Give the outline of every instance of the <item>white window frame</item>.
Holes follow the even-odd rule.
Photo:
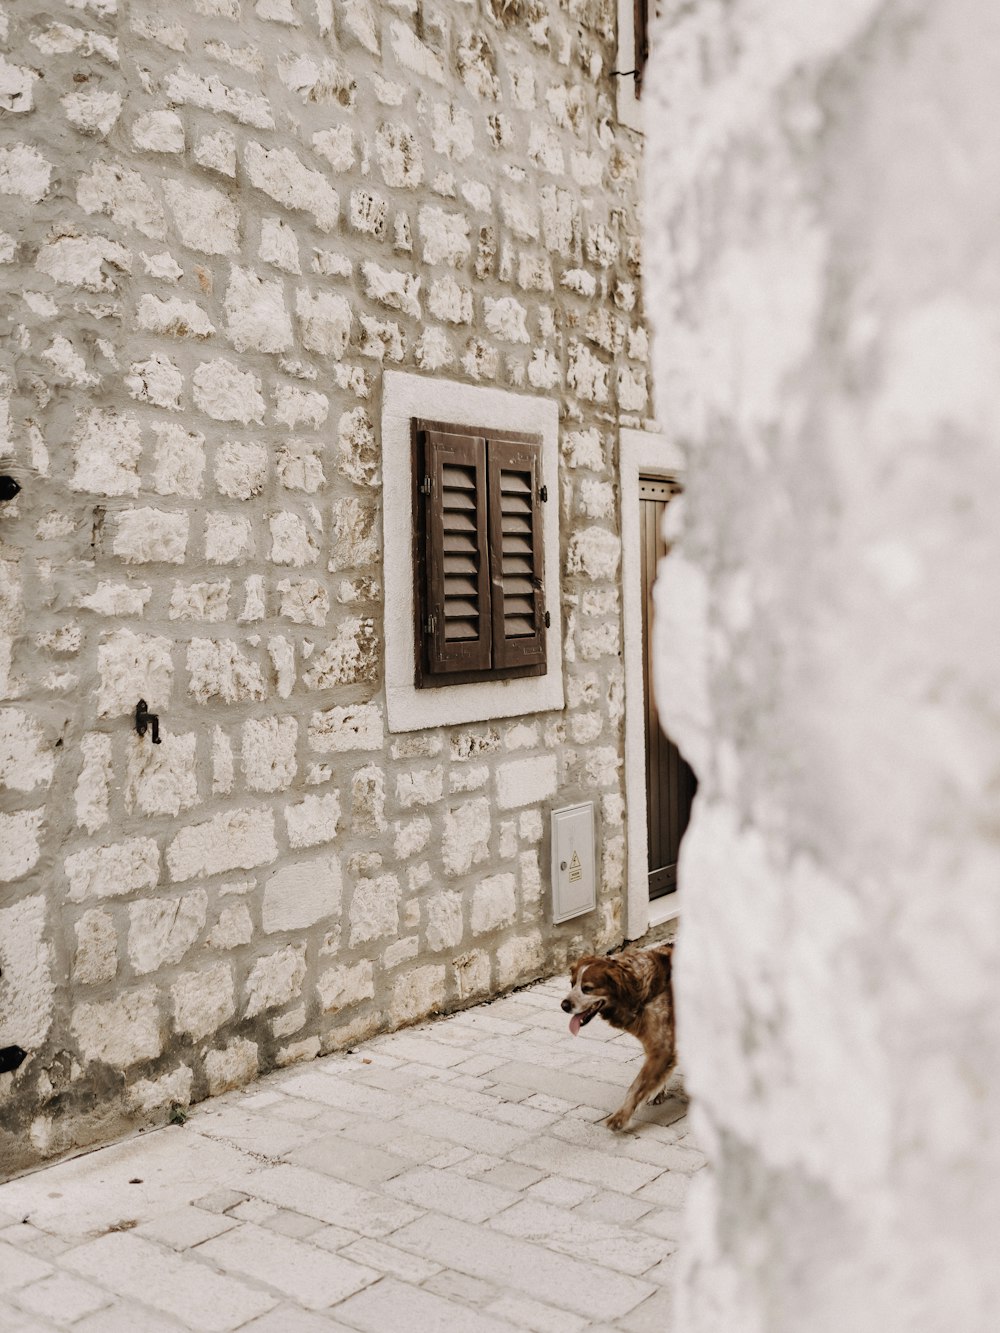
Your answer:
[[[616,69],[622,71],[634,70],[636,64],[636,43],[634,27],[634,0],[617,0],[617,29],[618,41]],[[621,123],[640,133],[644,133],[643,104],[636,94],[636,84],[633,75],[623,74],[616,76],[618,118]]]
[[[398,371],[386,371],[383,376],[382,435],[385,682],[388,731],[394,733],[564,709],[560,596],[558,453],[558,405],[552,400]],[[546,604],[552,621],[546,632],[546,675],[417,689],[415,685],[414,642],[413,502],[411,423],[413,418],[541,434],[542,442],[542,478],[548,492],[543,528]]]
[[[626,939],[638,939],[653,927],[678,917],[681,907],[679,889],[651,903],[648,886],[648,839],[646,785],[645,729],[646,710],[643,686],[639,476],[660,476],[681,479],[684,459],[678,447],[662,434],[622,428],[619,440],[619,465],[621,494],[623,631],[625,650],[625,765],[627,876],[625,913]]]

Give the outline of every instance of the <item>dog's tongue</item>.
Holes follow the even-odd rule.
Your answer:
[[[581,1015],[576,1014],[571,1017],[569,1024],[569,1030],[572,1035],[577,1036],[582,1025]]]

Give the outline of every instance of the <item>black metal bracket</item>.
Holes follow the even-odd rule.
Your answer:
[[[136,705],[135,716],[135,725],[136,731],[140,736],[144,736],[149,724],[152,733],[151,738],[153,744],[161,744],[161,739],[159,733],[159,722],[158,715],[148,712],[146,701],[141,699]]]
[[[13,1045],[0,1050],[0,1073],[6,1073],[14,1071],[20,1066],[27,1057],[27,1053],[17,1045]]]

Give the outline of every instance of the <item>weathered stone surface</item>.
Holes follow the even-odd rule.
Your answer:
[[[536,803],[550,798],[555,794],[558,784],[558,762],[554,754],[505,762],[496,769],[496,796],[499,807],[505,810]]]
[[[237,1038],[223,1049],[208,1051],[205,1056],[205,1070],[211,1095],[217,1095],[232,1088],[243,1086],[258,1073],[258,1046],[247,1039]]]
[[[115,999],[97,1003],[84,1002],[77,1005],[72,1015],[71,1028],[84,1062],[98,1061],[119,1069],[127,1068],[142,1060],[156,1058],[162,1049],[164,1035],[161,1025],[155,989],[149,985],[140,989],[125,991]]]
[[[493,818],[489,800],[484,797],[447,809],[445,814],[442,844],[442,856],[445,873],[449,875],[460,875],[466,873],[472,865],[481,863],[489,857]]]
[[[118,964],[118,935],[114,920],[108,912],[96,909],[83,914],[75,925],[75,950],[73,962],[73,980],[80,984],[95,984],[110,980],[116,975]]]
[[[249,869],[272,862],[279,855],[274,836],[274,820],[271,810],[245,809],[224,812],[202,823],[181,830],[167,846],[166,861],[172,879],[176,881],[209,876],[235,869]]]
[[[473,933],[481,934],[509,924],[514,920],[516,913],[516,883],[514,874],[503,873],[488,877],[479,883],[473,891],[470,921]]]
[[[259,720],[249,719],[243,726],[241,754],[242,768],[247,786],[250,790],[270,792],[287,788],[291,784],[297,769],[296,753],[298,734],[298,724],[294,718],[272,716]]]
[[[431,964],[416,968],[396,978],[393,984],[391,1005],[394,1022],[398,1024],[411,1022],[418,1017],[438,1011],[444,1002],[446,981],[446,970],[444,966]]]
[[[84,1104],[140,1120],[274,1066],[481,995],[524,970],[520,961],[498,966],[498,946],[539,929],[547,965],[562,963],[564,933],[544,925],[543,821],[551,804],[592,788],[603,798],[605,878],[597,913],[578,924],[581,949],[620,929],[621,822],[608,802],[621,798],[622,635],[618,564],[617,431],[652,411],[650,353],[643,320],[637,137],[616,124],[607,72],[614,17],[603,2],[472,11],[366,0],[195,0],[186,6],[70,0],[66,16],[0,20],[0,108],[21,142],[0,150],[0,265],[11,292],[9,369],[0,369],[0,454],[11,459],[25,493],[4,509],[0,577],[0,871],[21,899],[45,896],[42,943],[64,961],[52,1028],[4,1107],[34,1126],[14,1146],[25,1159],[74,1145]],[[383,375],[391,365],[439,383],[445,414],[461,386],[481,394],[462,422],[488,431],[529,406],[560,402],[561,452],[545,521],[559,536],[564,587],[548,578],[548,608],[564,623],[565,713],[387,735],[386,663],[401,639],[411,653],[413,623],[385,610],[382,533],[410,520],[393,491],[406,469],[383,440]],[[113,1004],[139,984],[139,1047],[110,1046],[130,1066],[89,1074],[69,1034],[78,1005]],[[161,745],[132,730],[138,699],[159,715]],[[546,688],[526,679],[487,687],[498,702]],[[228,1035],[245,1005],[255,1041]],[[517,916],[493,882],[515,876]],[[82,1027],[89,1051],[101,1046],[93,1009]],[[52,1083],[69,1052],[70,1090]]]
[[[231,966],[226,963],[218,963],[211,967],[182,974],[171,987],[174,1028],[183,1035],[198,1040],[219,1029],[235,1012],[235,991]]]
[[[340,796],[335,791],[322,795],[308,796],[301,801],[286,807],[285,816],[289,845],[293,848],[309,847],[333,841],[336,836],[341,812]]]
[[[158,881],[160,866],[159,848],[153,839],[138,837],[121,843],[88,848],[66,857],[64,864],[69,886],[70,899],[77,902],[89,899],[123,896],[140,890],[153,888]]]
[[[356,750],[380,750],[384,743],[384,719],[380,705],[373,703],[354,706],[337,706],[324,712],[314,712],[311,716],[309,726],[309,743],[311,748],[320,753],[339,753]]]
[[[340,915],[342,883],[339,860],[335,855],[329,855],[284,866],[265,880],[262,907],[262,925],[266,932],[304,929]]]
[[[177,898],[161,898],[134,903],[129,906],[129,959],[134,972],[138,975],[155,971],[167,963],[177,963],[183,958],[200,934],[206,921],[207,895],[201,889]]]
[[[0,975],[2,979],[4,1001],[0,1024],[0,1041],[4,1046],[15,1044],[30,1052],[41,1047],[51,1027],[54,1015],[55,981],[53,974],[53,948],[49,941],[46,902],[42,895],[36,894],[0,909]]]
[[[318,991],[322,1007],[325,1013],[335,1014],[374,997],[374,969],[371,961],[363,961],[352,966],[346,965],[331,968],[322,974],[318,983]]]
[[[306,974],[305,946],[290,945],[257,960],[254,964],[246,983],[246,1017],[252,1017],[268,1009],[282,1006],[297,997],[301,992],[302,983]]]
[[[463,895],[458,892],[445,892],[428,899],[426,906],[426,938],[428,948],[433,952],[455,948],[460,944],[464,932],[463,919]]]
[[[398,926],[399,896],[400,890],[397,876],[390,874],[385,874],[374,878],[359,879],[352,894],[349,916],[350,922],[350,946],[396,934]]]

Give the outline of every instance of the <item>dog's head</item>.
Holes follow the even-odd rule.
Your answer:
[[[603,1010],[612,1006],[619,1007],[628,989],[627,981],[620,962],[614,957],[591,956],[581,957],[571,968],[571,989],[561,1003],[562,1010],[571,1015],[569,1027],[572,1034],[577,1035],[582,1027]]]

